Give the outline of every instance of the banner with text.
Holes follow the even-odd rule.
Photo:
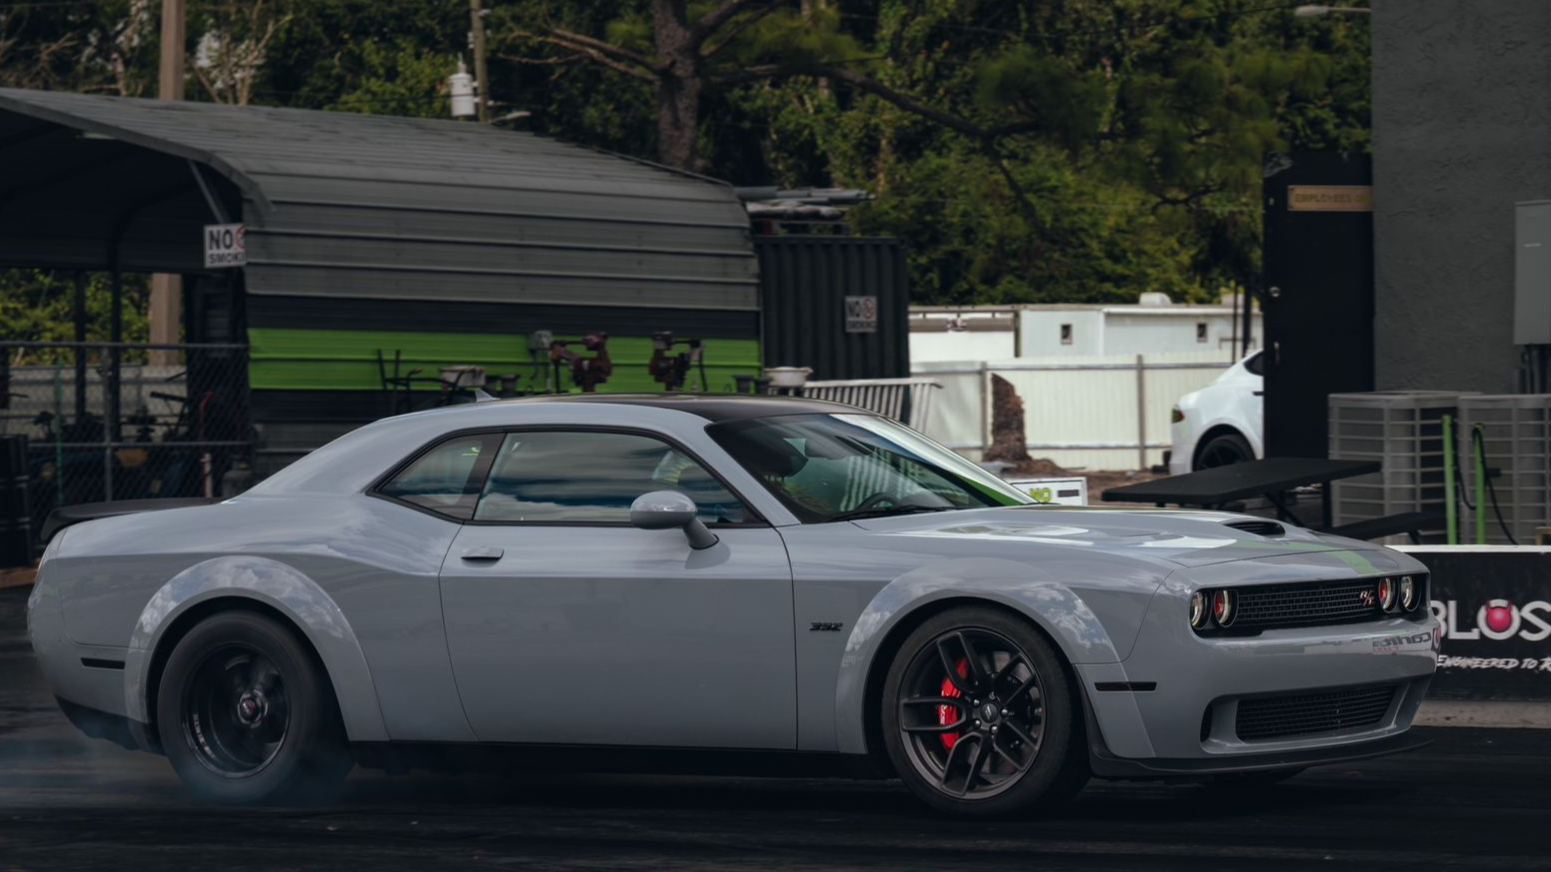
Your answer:
[[[1432,570],[1431,608],[1444,627],[1437,674],[1429,694],[1431,698],[1482,700],[1551,700],[1551,553],[1534,550],[1428,551],[1413,554]]]

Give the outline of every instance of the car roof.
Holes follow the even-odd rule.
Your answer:
[[[801,414],[827,414],[867,412],[854,406],[834,402],[781,395],[750,395],[664,392],[660,394],[653,393],[583,394],[546,395],[498,401],[503,404],[550,403],[575,403],[620,405],[666,409],[695,415],[713,423],[742,419]]]
[[[866,410],[839,403],[783,396],[654,393],[545,395],[445,406],[382,419],[346,434],[280,470],[246,493],[253,495],[288,493],[345,493],[363,489],[417,448],[458,431],[498,429],[542,420],[549,425],[574,415],[579,425],[618,425],[652,419],[667,432],[673,432],[672,420],[680,422],[678,436],[719,422],[808,414],[874,414]],[[570,406],[570,411],[556,415],[560,408]]]

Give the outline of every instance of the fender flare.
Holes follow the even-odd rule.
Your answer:
[[[289,565],[264,557],[230,556],[210,559],[186,569],[159,588],[137,618],[125,662],[125,699],[127,715],[131,721],[149,725],[152,720],[148,705],[150,673],[154,655],[167,629],[190,609],[216,598],[241,598],[263,604],[287,617],[302,633],[319,656],[331,682],[350,741],[387,741],[388,736],[370,671],[356,635],[339,607],[316,582]]]
[[[868,752],[865,724],[867,682],[883,642],[900,623],[921,610],[948,599],[975,599],[1005,607],[1031,620],[1049,636],[1069,663],[1119,663],[1121,659],[1109,634],[1088,604],[1065,584],[1039,568],[1023,563],[993,558],[969,558],[920,568],[897,578],[879,591],[857,619],[842,655],[836,690],[836,732],[839,753],[864,754]]]

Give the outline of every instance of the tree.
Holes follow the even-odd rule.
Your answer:
[[[194,29],[197,34],[194,53],[189,62],[193,72],[212,102],[246,105],[252,101],[255,88],[266,62],[268,49],[294,15],[278,13],[263,0],[254,0],[246,6],[212,5],[198,11]]]
[[[497,40],[516,46],[539,46],[552,50],[540,55],[502,53],[501,57],[519,64],[549,66],[589,62],[648,84],[655,91],[657,159],[671,166],[698,172],[706,167],[699,148],[702,103],[709,91],[750,81],[846,63],[861,54],[858,45],[838,29],[838,18],[829,10],[810,7],[805,13],[791,9],[789,0],[723,0],[707,8],[691,6],[687,0],[650,0],[647,9],[628,9],[607,24],[607,39],[576,31],[551,18],[546,8],[527,13]]]

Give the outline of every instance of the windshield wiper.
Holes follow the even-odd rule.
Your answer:
[[[923,513],[928,513],[952,510],[954,506],[938,506],[900,505],[886,508],[875,508],[856,510],[838,515],[829,519],[829,522],[850,521],[870,518]]]

